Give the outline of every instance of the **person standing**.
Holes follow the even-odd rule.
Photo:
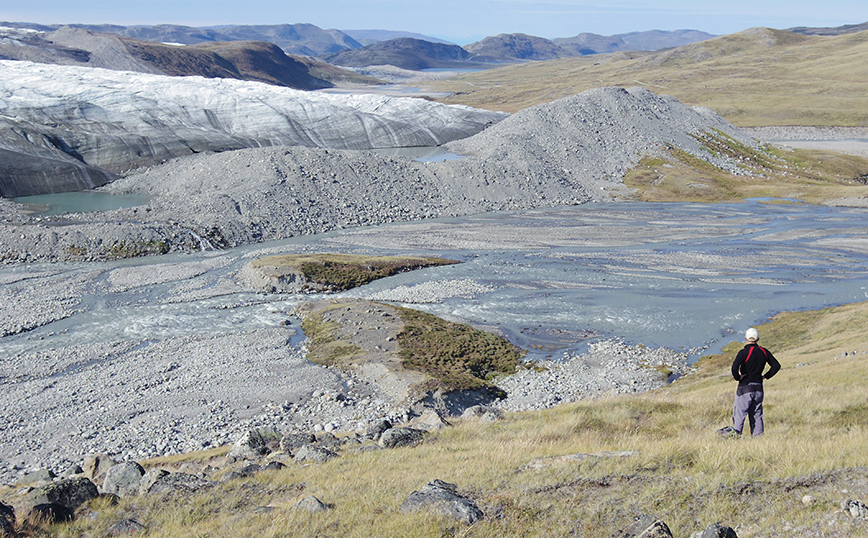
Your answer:
[[[731,372],[738,385],[733,410],[733,429],[737,435],[741,435],[746,417],[749,421],[752,436],[758,436],[764,434],[763,411],[763,380],[772,378],[781,368],[780,364],[772,353],[758,344],[759,338],[758,331],[754,328],[749,328],[745,334],[745,347],[739,351],[732,365]],[[768,370],[763,373],[768,364]]]

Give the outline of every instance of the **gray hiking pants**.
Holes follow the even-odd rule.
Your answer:
[[[745,417],[749,420],[750,429],[753,436],[757,436],[762,435],[764,431],[763,416],[763,408],[762,404],[764,395],[763,390],[747,392],[736,396],[733,411],[733,417],[734,429],[741,435],[744,425]]]

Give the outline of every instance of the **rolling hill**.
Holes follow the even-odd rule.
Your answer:
[[[429,89],[453,93],[444,102],[465,104],[480,108],[510,112],[600,86],[644,86],[657,93],[675,96],[682,102],[709,107],[738,126],[792,125],[868,126],[868,95],[865,91],[865,82],[868,78],[868,32],[831,36],[807,36],[789,31],[755,28],[741,32],[658,52],[616,53],[508,66],[427,83]]]

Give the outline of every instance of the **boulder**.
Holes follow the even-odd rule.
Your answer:
[[[253,459],[269,453],[275,450],[280,446],[280,442],[282,438],[281,434],[272,429],[264,428],[250,430],[244,433],[233,445],[228,454],[228,457]]]
[[[35,471],[25,474],[18,482],[22,484],[29,484],[33,483],[38,482],[50,481],[57,476],[51,471],[46,469],[40,469]]]
[[[329,460],[338,457],[338,454],[325,448],[311,445],[305,445],[298,449],[292,461],[299,464],[312,463],[324,463]]]
[[[35,526],[46,524],[65,523],[74,520],[74,510],[68,507],[58,503],[41,503],[31,507],[25,519],[31,524]]]
[[[130,461],[118,464],[110,468],[106,473],[102,488],[103,492],[117,495],[122,497],[137,495],[142,476],[146,473],[142,466],[135,462]]]
[[[295,434],[287,434],[282,437],[279,444],[280,450],[292,455],[297,449],[303,446],[312,444],[316,442],[316,437],[311,433],[299,433]]]
[[[138,492],[140,495],[153,494],[162,494],[175,492],[186,493],[194,493],[213,486],[212,482],[196,476],[184,473],[170,473],[161,469],[152,469],[142,476],[139,486]]]
[[[317,498],[315,496],[309,495],[300,500],[294,505],[294,509],[301,510],[311,513],[318,513],[328,510],[328,506],[323,503]]]
[[[705,530],[696,532],[691,535],[691,538],[738,538],[736,532],[732,528],[724,526],[718,523],[716,523],[708,526]]]
[[[402,504],[400,510],[404,514],[422,509],[426,509],[457,520],[467,524],[471,524],[483,518],[484,514],[471,499],[462,496],[457,493],[457,486],[440,480],[434,480],[424,486],[421,490],[412,492]]]
[[[379,440],[380,446],[387,448],[410,447],[420,444],[424,439],[425,432],[419,429],[406,427],[390,428],[383,432]]]
[[[75,478],[62,480],[41,486],[28,493],[27,504],[31,507],[42,504],[57,504],[68,508],[73,511],[81,505],[89,500],[99,496],[98,488],[92,481],[86,478]]]
[[[643,515],[636,518],[634,522],[628,526],[612,535],[611,538],[672,538],[671,532],[667,525],[661,520],[655,516],[651,515]]]
[[[414,419],[411,423],[412,427],[414,427],[428,432],[435,431],[452,425],[447,421],[435,410],[430,409],[422,413],[422,415]]]
[[[476,405],[466,408],[460,417],[464,419],[477,419],[482,422],[491,423],[502,419],[504,415],[503,411],[500,409],[495,407],[480,405]]]
[[[379,440],[383,432],[393,427],[392,423],[388,420],[384,418],[383,419],[377,420],[373,422],[367,427],[365,436],[375,441]]]
[[[104,479],[105,473],[117,463],[107,455],[103,454],[95,454],[86,456],[82,464],[82,466],[85,477],[91,480],[95,483],[101,483]]]

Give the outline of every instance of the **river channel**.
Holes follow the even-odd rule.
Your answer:
[[[342,294],[395,302],[499,331],[537,357],[555,356],[562,351],[579,350],[595,339],[619,337],[630,343],[694,350],[694,356],[714,351],[735,339],[748,327],[782,311],[812,309],[868,299],[868,210],[756,201],[728,204],[674,204],[616,203],[474,216],[353,229],[228,250],[105,263],[14,266],[4,268],[0,286],[10,296],[26,282],[32,295],[70,285],[69,308],[29,331],[0,338],[0,358],[88,343],[129,340],[147,343],[177,336],[239,332],[286,324],[290,308],[311,296],[255,293],[234,280],[238,270],[253,257],[280,253],[326,251],[381,254],[437,255],[461,260],[457,265],[403,273]]]

